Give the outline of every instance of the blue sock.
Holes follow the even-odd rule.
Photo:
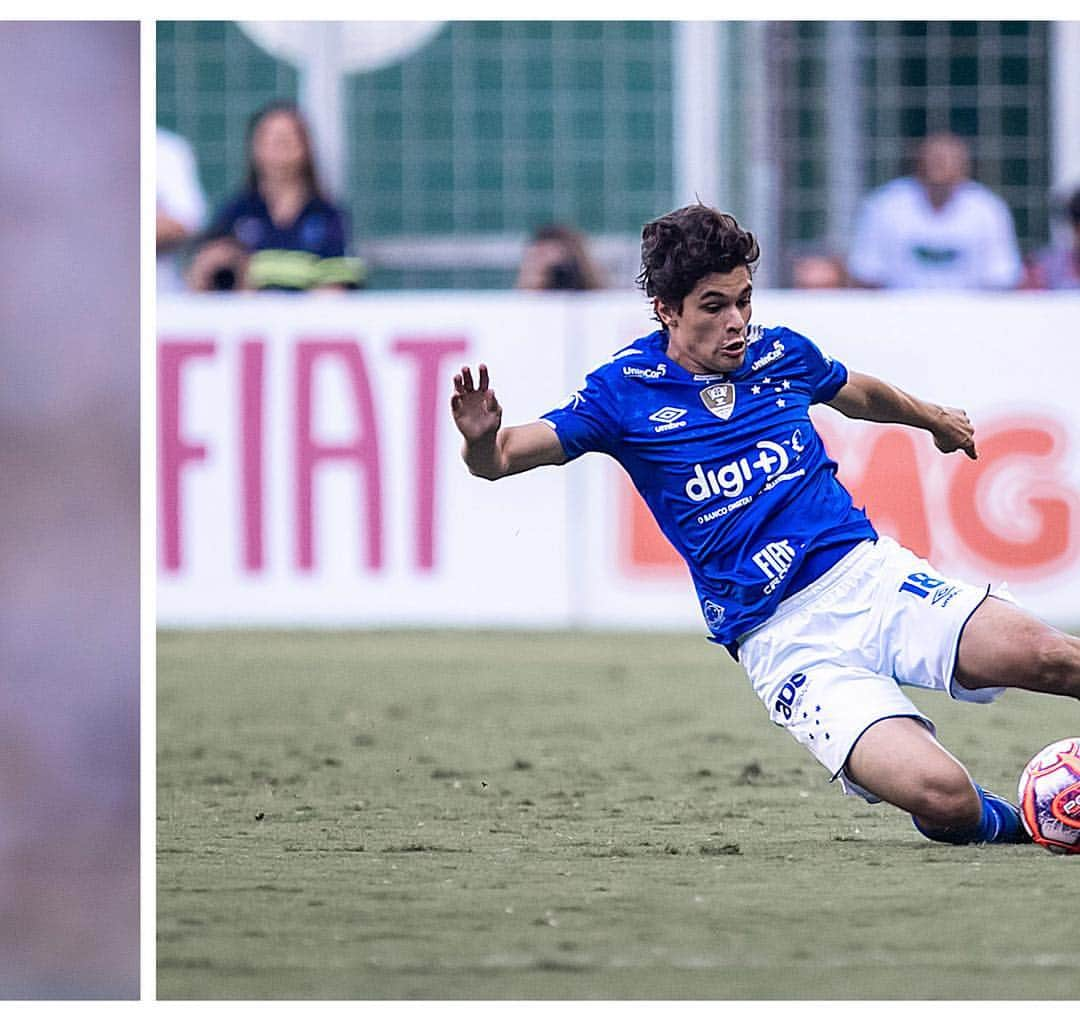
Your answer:
[[[913,818],[917,830],[931,840],[955,844],[992,843],[1030,843],[1031,839],[1023,826],[1018,808],[1006,800],[983,790],[979,785],[975,784],[982,806],[980,821],[972,828],[932,831],[924,828]]]

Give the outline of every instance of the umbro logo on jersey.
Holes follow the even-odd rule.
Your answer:
[[[658,433],[680,428],[687,425],[684,417],[687,413],[687,409],[666,406],[649,416],[649,420],[658,424],[653,431]]]
[[[701,400],[707,409],[714,415],[723,420],[729,419],[733,411],[735,403],[735,385],[730,383],[713,384],[700,391]]]

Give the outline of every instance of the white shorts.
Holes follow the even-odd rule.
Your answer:
[[[927,562],[887,537],[859,544],[814,583],[782,602],[770,620],[739,639],[739,658],[775,724],[784,727],[840,781],[844,791],[872,802],[881,801],[845,776],[844,765],[858,738],[875,722],[892,717],[913,717],[934,732],[934,726],[900,690],[899,684],[939,690],[959,700],[982,703],[994,700],[1004,688],[969,690],[955,683],[954,671],[961,633],[969,618],[989,594],[1012,600],[1005,586],[976,586],[944,578]]]

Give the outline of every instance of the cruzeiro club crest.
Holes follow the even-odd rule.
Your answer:
[[[735,402],[735,386],[731,383],[718,383],[709,386],[700,391],[700,397],[706,408],[714,415],[723,420],[729,419],[733,411]]]

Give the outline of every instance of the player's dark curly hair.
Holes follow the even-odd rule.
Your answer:
[[[642,232],[641,257],[642,268],[636,280],[649,297],[657,297],[666,305],[681,312],[683,301],[701,279],[711,273],[728,273],[743,264],[752,270],[761,253],[754,235],[740,228],[734,217],[700,203],[696,203],[676,210],[646,224]]]

